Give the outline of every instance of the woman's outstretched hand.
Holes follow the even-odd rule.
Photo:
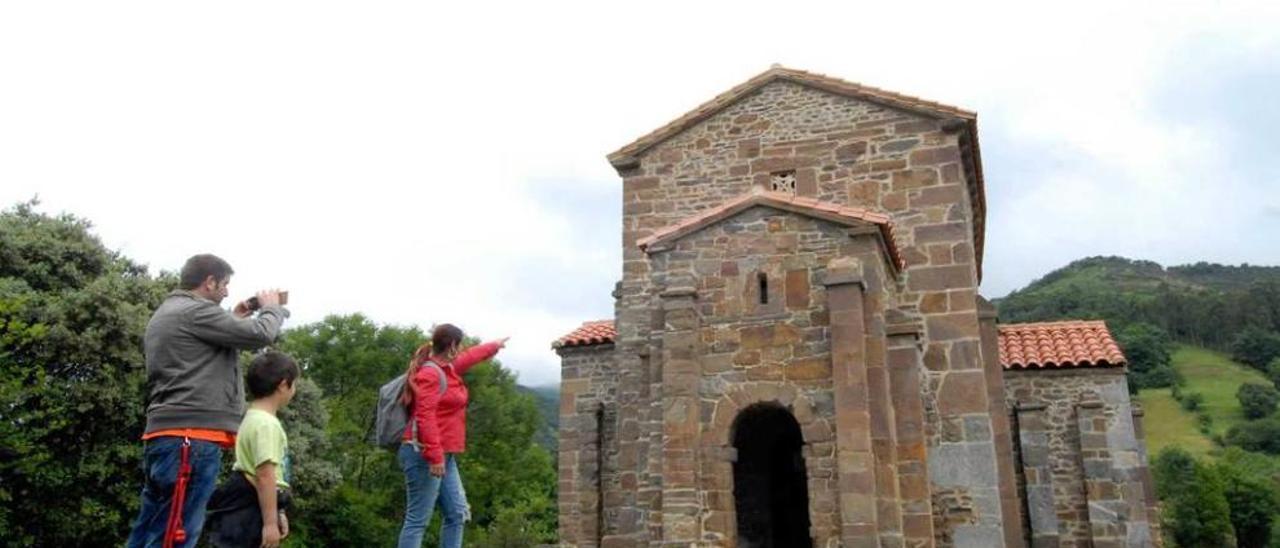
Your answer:
[[[504,348],[507,342],[510,338],[511,337],[503,337],[501,338],[496,340],[496,342],[499,348]]]

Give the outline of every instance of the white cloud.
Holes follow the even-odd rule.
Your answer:
[[[1218,135],[1153,113],[1149,96],[1181,43],[1216,35],[1250,51],[1276,51],[1280,17],[1275,5],[1213,2],[1146,7],[1105,2],[1045,5],[1021,2],[908,4],[705,2],[654,2],[625,7],[603,3],[220,3],[5,3],[0,10],[0,199],[8,204],[40,193],[48,211],[72,211],[94,221],[107,243],[156,268],[177,268],[188,254],[208,250],[225,255],[239,269],[236,290],[276,284],[292,289],[297,322],[355,310],[387,323],[456,322],[482,336],[513,335],[508,361],[528,383],[554,382],[558,375],[549,341],[583,320],[611,314],[608,289],[619,274],[616,250],[581,249],[584,232],[606,230],[548,204],[573,189],[598,190],[620,184],[603,155],[777,62],[978,109],[985,138],[1061,151],[1083,164],[1039,167],[1031,180],[1011,180],[988,164],[987,183],[1011,201],[993,204],[987,272],[996,295],[1080,253],[1115,251],[1174,258],[1177,230],[1205,230],[1202,209],[1230,207],[1231,182],[1211,189],[1203,178],[1225,163]],[[516,292],[555,302],[587,283],[604,288],[578,318]],[[533,264],[553,264],[560,279],[511,288]],[[1056,208],[1078,222],[1055,226],[1042,221]],[[1248,230],[1243,221],[1216,224],[1213,230]]]

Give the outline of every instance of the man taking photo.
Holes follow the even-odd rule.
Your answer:
[[[128,547],[195,547],[203,525],[205,508],[220,471],[222,449],[234,447],[235,436],[241,420],[245,401],[238,351],[260,349],[275,341],[288,314],[278,290],[260,291],[254,299],[239,303],[231,313],[219,306],[227,296],[232,269],[226,261],[209,253],[188,258],[180,274],[180,289],[170,293],[154,313],[146,329],[144,341],[148,393],[144,442],[142,506],[128,541]]]

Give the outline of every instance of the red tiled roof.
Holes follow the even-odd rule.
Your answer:
[[[878,228],[893,267],[898,270],[904,269],[904,263],[899,253],[894,234],[893,225],[890,216],[863,208],[857,208],[779,192],[765,191],[758,188],[752,192],[731,200],[719,206],[710,208],[662,229],[647,237],[636,241],[640,248],[647,251],[653,247],[682,237],[756,206],[766,206],[809,216],[848,226],[872,224]]]
[[[1001,365],[1006,369],[1036,369],[1124,365],[1127,361],[1103,321],[1066,321],[1062,322],[1007,324],[999,325],[999,349]],[[554,342],[552,348],[585,347],[616,342],[617,333],[614,322],[610,320],[586,321],[578,328]]]
[[[613,320],[585,321],[579,328],[555,341],[551,346],[555,349],[570,347],[583,347],[615,342],[617,334]]]
[[[981,280],[984,250],[986,201],[981,156],[977,136],[976,113],[965,109],[816,73],[774,65],[770,69],[715,97],[672,121],[608,155],[608,159],[615,168],[622,169],[632,165],[643,152],[714,115],[773,81],[787,81],[835,94],[873,102],[939,119],[955,118],[963,121],[967,138],[961,139],[961,146],[972,158],[974,177],[968,183],[971,204],[974,210],[973,224],[977,274]]]
[[[1126,359],[1103,321],[1064,321],[1040,323],[1008,324],[998,326],[998,345],[1001,365],[1006,369],[1035,369],[1125,365]]]

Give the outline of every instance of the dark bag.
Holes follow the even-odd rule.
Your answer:
[[[261,545],[263,523],[255,486],[240,471],[233,471],[230,478],[215,489],[206,507],[206,517],[205,536],[213,546],[220,548],[238,548],[243,547],[256,548]],[[277,511],[285,511],[291,506],[291,497],[289,491],[277,489]]]

